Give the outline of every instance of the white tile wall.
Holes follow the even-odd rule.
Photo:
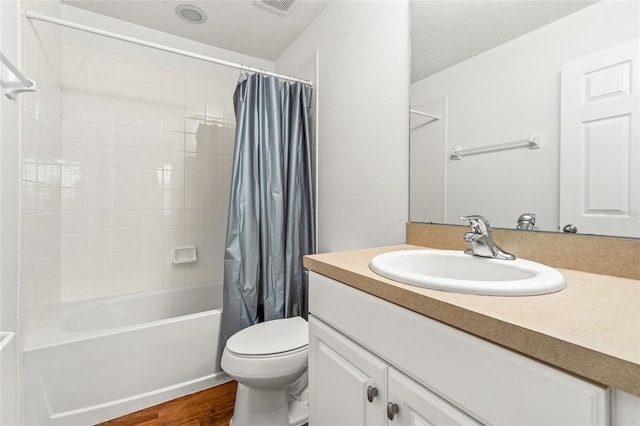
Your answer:
[[[62,171],[60,159],[61,152],[62,76],[62,47],[59,28],[39,22],[22,26],[23,72],[37,82],[37,92],[20,95],[19,101],[22,109],[21,130],[21,172],[20,189],[21,193],[20,212],[20,265],[21,339],[25,339],[38,324],[42,306],[55,306],[60,300],[60,288],[61,266],[60,262],[61,228],[61,189]],[[59,5],[52,2],[23,2],[23,6],[42,13],[53,15],[59,14]]]
[[[65,43],[63,50],[63,103],[60,206],[61,210],[61,302],[71,301],[162,288],[194,285],[222,281],[228,192],[235,131],[232,96],[237,81],[216,74],[215,65],[210,73],[170,66]],[[171,261],[172,248],[196,244],[199,259],[195,264],[173,265]]]
[[[446,133],[446,99],[442,97],[414,105],[412,108],[419,111],[428,113],[441,118],[435,121],[418,115],[411,114],[410,149],[410,203],[409,220],[415,222],[429,222],[444,223],[446,216],[446,170],[445,165],[448,160],[446,150],[447,146]]]
[[[60,28],[39,22],[23,23],[20,25],[22,33],[19,39],[22,56],[21,70],[37,83],[37,92],[21,94],[17,100],[21,109],[20,128],[20,192],[19,215],[20,224],[19,261],[19,320],[17,338],[19,379],[22,371],[24,343],[37,328],[49,309],[54,308],[60,302],[61,288],[60,282],[62,266],[60,262],[61,236],[61,197],[62,167],[60,159],[61,152],[62,78],[62,49]],[[52,16],[59,16],[59,2],[21,1],[18,6]],[[23,402],[24,384],[22,380],[17,381],[17,424],[23,424]]]

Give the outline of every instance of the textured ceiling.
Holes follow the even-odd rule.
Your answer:
[[[472,1],[438,0],[411,1],[411,53],[412,82],[417,81],[471,57],[532,31],[553,21],[570,14],[595,2],[580,0],[480,0]]]
[[[63,3],[214,46],[267,60],[274,61],[304,30],[332,0],[297,0],[286,15],[255,5],[253,0],[63,0]],[[582,0],[411,0],[410,5],[411,11],[412,81],[416,81],[569,14],[594,2]],[[174,12],[176,5],[187,3],[203,9],[209,18],[204,24],[190,24],[179,19]]]

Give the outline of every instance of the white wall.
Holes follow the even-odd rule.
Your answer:
[[[276,62],[278,72],[291,73],[312,55],[318,53],[318,76],[313,92],[318,98],[318,249],[322,252],[392,244],[404,242],[408,207],[408,144],[409,28],[408,3],[404,1],[333,1]]]
[[[1,306],[2,330],[17,332],[11,347],[14,352],[12,359],[3,352],[1,373],[3,392],[0,424],[22,424],[22,401],[23,385],[21,379],[22,353],[23,343],[35,316],[33,308],[36,301],[45,305],[56,305],[59,294],[59,267],[51,260],[59,250],[59,221],[60,217],[59,188],[60,183],[59,164],[61,97],[60,78],[61,58],[59,29],[45,29],[25,22],[22,15],[23,7],[56,16],[59,12],[59,2],[2,1],[1,49],[27,77],[33,79],[37,85],[36,93],[21,93],[14,102],[2,97],[2,138],[1,142],[2,222],[2,285]],[[15,407],[8,406],[6,399],[10,391]],[[10,75],[3,70],[3,79]],[[12,365],[6,365],[10,358]]]
[[[18,256],[18,175],[17,171],[19,154],[19,107],[18,102],[10,100],[4,96],[4,90],[0,90],[0,240],[0,257],[3,261],[0,265],[0,332],[14,333],[18,332]],[[0,420],[0,424],[9,425],[16,423],[18,409],[17,386],[19,382],[17,369],[18,354],[15,336],[8,345],[0,349]],[[19,28],[17,20],[18,6],[17,2],[0,2],[0,51],[15,64],[20,66],[19,38]],[[9,70],[0,64],[0,78],[4,81],[14,79]]]
[[[222,272],[230,164],[233,152],[235,124],[231,99],[236,79],[217,78],[214,71],[207,74],[117,54],[110,50],[87,48],[64,43],[64,104],[62,146],[62,172],[61,301],[65,302],[166,288],[221,282]],[[196,245],[199,258],[194,264],[172,265],[172,248]]]
[[[61,29],[53,26],[26,21],[21,14],[18,19],[22,28],[21,48],[23,57],[22,66],[25,73],[37,83],[36,93],[25,93],[20,96],[21,113],[20,160],[20,249],[19,253],[20,313],[20,332],[17,344],[20,355],[18,366],[22,366],[22,351],[29,335],[35,330],[46,312],[56,307],[60,300],[60,243],[61,127],[62,99],[61,76],[62,66]],[[24,1],[20,5],[44,14],[59,16],[60,2]],[[24,390],[22,380],[19,380],[19,404],[22,404]],[[18,409],[19,424],[24,413]]]
[[[485,214],[494,226],[513,228],[520,213],[531,212],[537,214],[537,224],[541,229],[555,230],[558,226],[559,192],[560,94],[560,68],[562,63],[638,36],[639,2],[602,1],[539,29],[413,84],[411,88],[412,105],[417,105],[438,97],[447,96],[446,156],[457,146],[470,147],[488,145],[527,138],[530,132],[540,132],[542,136],[542,148],[538,150],[521,149],[467,157],[459,161],[446,160],[447,173],[446,192],[447,204],[446,223],[460,223],[457,216],[465,214]],[[423,221],[435,220],[426,216]]]
[[[410,189],[410,202],[409,221],[414,222],[429,222],[444,223],[446,211],[446,110],[446,97],[438,97],[425,102],[412,105],[412,110],[417,111],[410,113]],[[427,111],[434,117],[429,117],[416,113]]]
[[[63,90],[61,224],[61,301],[65,302],[166,288],[222,282],[228,196],[235,134],[235,121],[232,99],[239,74],[237,70],[75,30],[65,29],[63,49]],[[194,42],[64,5],[63,17],[72,21],[202,54],[273,70],[273,63]],[[172,248],[196,245],[199,259],[194,264],[172,264]]]
[[[161,288],[221,281],[228,196],[228,175],[230,171],[235,123],[231,97],[240,71],[212,64],[38,21],[24,21],[25,71],[38,82],[37,93],[23,95],[23,128],[21,168],[21,299],[25,336],[35,329],[46,312],[62,302]],[[25,8],[91,26],[206,55],[273,70],[272,63],[159,32],[50,1],[23,2]],[[199,247],[199,260],[196,264],[174,266],[169,260],[171,247],[194,244]]]

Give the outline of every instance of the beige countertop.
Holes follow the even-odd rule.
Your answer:
[[[388,301],[455,327],[597,383],[616,388],[640,396],[640,280],[602,275],[566,269],[559,269],[566,277],[567,287],[559,292],[545,295],[521,297],[503,297],[462,294],[426,289],[407,285],[387,279],[374,273],[369,267],[370,259],[378,254],[394,250],[421,249],[426,247],[410,245],[394,246],[305,256],[304,265],[311,270]]]

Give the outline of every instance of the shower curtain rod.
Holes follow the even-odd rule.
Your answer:
[[[131,43],[196,59],[216,64],[252,72],[260,73],[276,77],[280,79],[297,82],[313,86],[312,82],[310,81],[275,73],[244,65],[179,49],[111,32],[48,16],[25,9],[25,17],[28,19],[38,20],[55,24],[62,26],[87,32]]]

